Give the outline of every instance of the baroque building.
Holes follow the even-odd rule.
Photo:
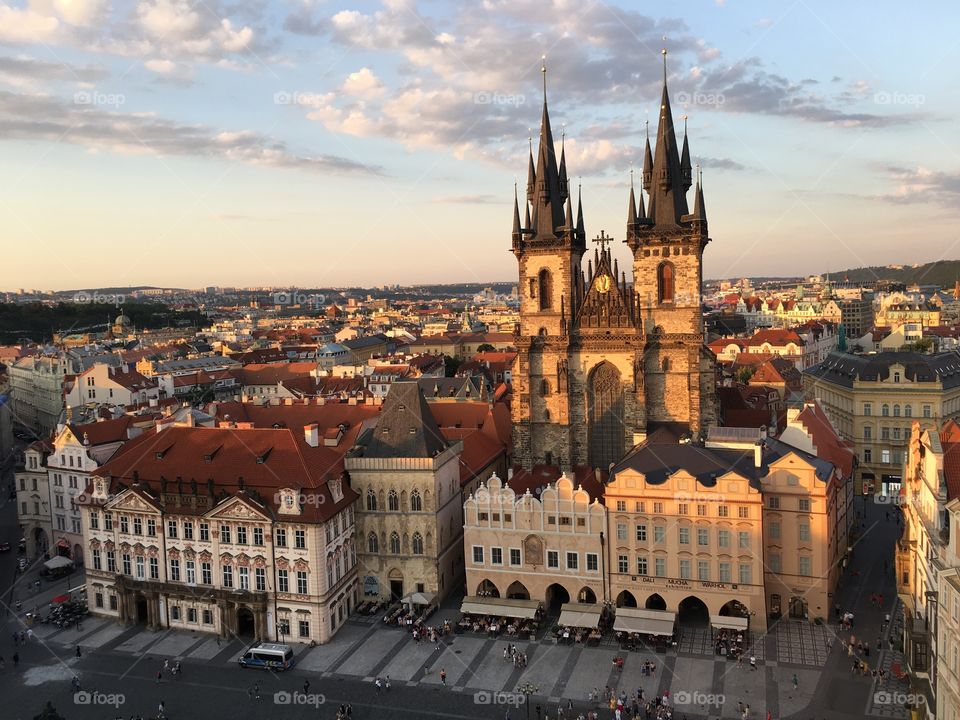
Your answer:
[[[667,88],[665,66],[660,115],[654,150],[647,139],[639,199],[631,181],[625,242],[633,254],[632,283],[609,251],[613,239],[601,231],[585,271],[586,237],[581,197],[574,212],[563,146],[557,161],[546,98],[546,76],[537,158],[530,152],[523,220],[518,197],[513,212],[512,250],[519,263],[520,324],[513,373],[515,398],[513,409],[515,462],[527,470],[538,464],[557,465],[564,470],[585,465],[605,472],[658,425],[680,423],[697,434],[715,420],[714,357],[705,347],[701,304],[702,254],[709,240],[702,188],[698,177],[692,212],[686,196],[694,181],[686,133],[681,147],[677,141]]]

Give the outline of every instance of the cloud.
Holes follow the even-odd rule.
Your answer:
[[[53,0],[53,7],[63,20],[73,26],[88,27],[102,19],[107,4],[105,0]]]
[[[343,92],[354,97],[367,98],[379,96],[385,93],[385,88],[381,80],[367,67],[365,67],[347,76],[342,88]]]
[[[285,18],[283,25],[283,29],[292,34],[316,37],[324,35],[330,31],[329,19],[325,17],[316,17],[314,10],[314,3],[307,0]]]
[[[26,56],[0,56],[0,79],[8,85],[23,86],[29,86],[40,81],[61,81],[88,84],[101,80],[109,75],[105,67],[92,65],[76,66],[64,63],[53,63]]]
[[[0,137],[5,139],[70,143],[94,150],[125,154],[163,156],[187,156],[230,160],[263,167],[299,169],[335,174],[382,174],[382,169],[346,158],[330,155],[303,155],[295,153],[281,140],[252,131],[225,131],[202,125],[183,124],[147,113],[122,113],[96,106],[97,94],[79,94],[77,102],[68,103],[46,95],[29,95],[0,91]]]
[[[896,186],[893,192],[879,197],[883,200],[900,204],[929,203],[955,210],[960,210],[960,173],[941,172],[919,167],[914,169],[896,166],[887,166],[882,169]]]
[[[0,4],[0,42],[16,44],[32,44],[36,43],[55,44],[61,36],[62,24],[54,15],[38,12],[29,7],[21,8],[15,8],[5,4]]]
[[[443,204],[502,204],[505,202],[504,198],[488,194],[476,194],[474,195],[446,196],[432,198],[431,202]]]
[[[746,166],[736,161],[728,158],[697,157],[696,161],[704,168],[723,170],[738,171],[747,170]]]

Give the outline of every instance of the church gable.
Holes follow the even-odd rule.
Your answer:
[[[639,329],[633,293],[627,291],[625,277],[621,283],[617,278],[618,270],[616,260],[611,267],[611,253],[605,242],[607,238],[602,234],[597,240],[604,247],[595,254],[596,267],[591,276],[586,293],[576,315],[576,328],[583,330],[594,328],[624,328]]]

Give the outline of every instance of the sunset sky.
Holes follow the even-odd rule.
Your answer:
[[[143,284],[182,287],[272,285],[324,286],[507,281],[516,278],[516,264],[509,250],[514,180],[524,185],[529,134],[536,136],[542,100],[540,59],[545,53],[550,111],[558,144],[565,123],[567,163],[574,186],[581,175],[587,232],[623,239],[631,162],[640,168],[646,117],[655,125],[662,75],[661,48],[666,47],[674,118],[687,114],[693,160],[702,164],[712,243],[706,253],[705,276],[783,275],[960,257],[957,223],[960,174],[956,89],[960,52],[957,5],[879,2],[603,2],[530,0],[342,2],[32,0],[0,0],[0,221],[4,247],[2,288],[60,289]]]

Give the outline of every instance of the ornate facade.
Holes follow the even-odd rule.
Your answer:
[[[523,218],[516,198],[511,248],[519,263],[520,323],[514,378],[514,442],[516,462],[528,469],[537,464],[558,465],[564,469],[585,465],[605,471],[646,435],[650,424],[681,423],[697,434],[715,419],[713,356],[704,346],[701,300],[702,252],[709,241],[702,190],[698,179],[692,213],[685,197],[693,182],[689,149],[685,135],[681,151],[677,144],[665,78],[655,154],[647,141],[642,186],[647,195],[646,210],[642,190],[638,201],[631,183],[625,242],[633,253],[632,285],[613,258],[608,245],[614,240],[601,231],[592,257],[583,271],[586,235],[580,198],[574,215],[563,147],[557,162],[545,93],[536,163],[531,148]]]

